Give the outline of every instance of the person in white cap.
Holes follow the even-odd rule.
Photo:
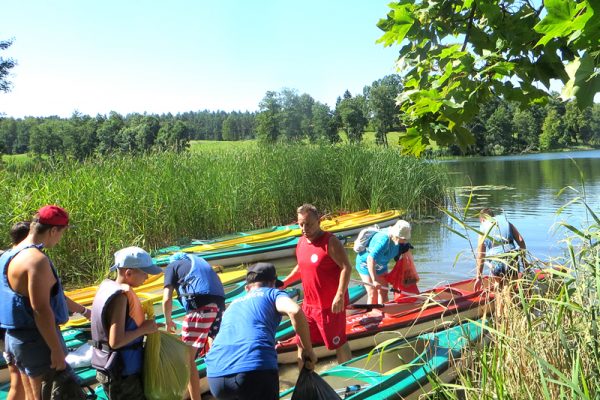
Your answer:
[[[148,278],[148,274],[156,275],[162,272],[161,268],[153,264],[151,256],[140,247],[128,247],[115,252],[115,264],[109,270],[118,272],[115,280],[106,279],[100,285],[93,302],[91,324],[93,349],[92,354],[92,365],[97,371],[97,379],[102,385],[109,399],[140,400],[145,399],[142,381],[143,353],[143,336],[158,331],[158,326],[154,319],[146,319],[140,300],[131,288],[139,286]]]
[[[388,301],[388,292],[385,287],[387,284],[385,277],[388,272],[388,265],[390,261],[399,254],[400,247],[408,242],[411,236],[411,228],[409,222],[402,220],[398,220],[395,225],[374,234],[369,241],[365,251],[358,254],[356,258],[356,268],[359,273],[361,280],[370,285],[366,285],[368,301],[369,304],[382,303]]]

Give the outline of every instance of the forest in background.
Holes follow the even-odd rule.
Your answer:
[[[365,132],[374,132],[377,144],[388,145],[387,133],[406,131],[396,99],[402,88],[398,75],[389,75],[364,87],[362,94],[353,95],[348,91],[338,98],[334,108],[317,101],[308,94],[291,89],[267,92],[260,103],[258,112],[192,111],[175,114],[132,114],[122,115],[114,111],[106,115],[88,116],[75,111],[70,118],[50,117],[0,118],[0,154],[25,154],[72,158],[82,160],[92,156],[119,153],[141,153],[170,150],[181,151],[188,147],[191,140],[235,141],[256,139],[260,144],[281,143],[333,143],[344,141],[359,143],[363,141]],[[562,102],[556,94],[544,105],[534,105],[526,109],[519,108],[515,103],[500,99],[493,100],[481,107],[477,116],[467,125],[476,142],[463,149],[456,145],[429,149],[427,155],[501,155],[600,145],[600,104],[582,109],[577,107],[575,101]],[[388,144],[401,146],[400,142]]]

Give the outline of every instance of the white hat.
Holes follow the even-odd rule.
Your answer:
[[[149,274],[155,275],[161,273],[162,269],[158,266],[154,265],[152,258],[146,251],[136,246],[132,246],[120,250],[115,253],[115,263],[109,270],[114,271],[120,268],[124,268],[139,269]]]
[[[389,228],[389,234],[392,236],[397,237],[401,239],[409,240],[411,237],[411,226],[407,221],[403,220],[398,220],[395,225]]]

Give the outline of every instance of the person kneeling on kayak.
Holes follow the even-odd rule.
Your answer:
[[[177,291],[178,299],[186,311],[182,327],[182,339],[189,347],[190,380],[188,390],[191,400],[201,399],[199,376],[196,367],[196,357],[205,355],[208,338],[214,338],[219,329],[222,314],[225,309],[225,295],[223,286],[217,274],[203,258],[179,252],[170,257],[170,264],[165,268],[163,301],[162,305],[167,329],[171,332],[176,331],[176,326],[172,319],[172,308],[173,290]]]
[[[143,351],[143,336],[158,331],[158,326],[154,319],[146,319],[140,300],[132,289],[143,284],[150,274],[155,275],[161,273],[162,269],[154,264],[150,255],[140,247],[128,247],[115,252],[115,263],[110,270],[118,272],[115,280],[106,279],[100,285],[93,301],[91,324],[93,349],[92,354],[92,365],[97,371],[97,379],[103,386],[105,392],[110,400],[136,400],[145,399],[142,381]]]
[[[287,314],[300,340],[298,345],[302,350],[302,356],[308,369],[313,369],[317,359],[311,344],[309,328],[304,314],[301,309],[285,292],[278,289],[283,283],[277,279],[275,267],[269,263],[259,263],[249,266],[246,281],[246,295],[232,302],[224,314],[221,327],[206,357],[207,375],[211,393],[218,399],[242,399],[273,400],[279,398],[279,382],[275,336],[277,327],[281,320],[281,314]]]

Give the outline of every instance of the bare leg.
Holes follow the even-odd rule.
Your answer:
[[[200,385],[200,380],[196,366],[195,360],[198,349],[192,346],[189,346],[189,358],[190,376],[190,380],[188,386],[188,392],[190,400],[201,400]]]
[[[376,302],[376,297],[377,295],[375,290],[373,287],[365,285],[365,287],[367,294],[367,304],[375,304]],[[373,283],[369,275],[367,275],[359,274],[362,281],[369,284],[373,284]]]
[[[349,345],[346,341],[343,345],[336,349],[336,356],[338,363],[342,363],[351,359],[352,357],[351,350]]]
[[[41,388],[42,384],[43,376],[33,377],[28,377],[25,373],[21,373],[21,376],[27,397],[27,400],[42,400],[42,392]]]
[[[382,304],[388,301],[388,290],[386,289],[378,289],[377,292],[377,300],[379,304]],[[376,275],[376,279],[379,284],[386,286],[387,282],[383,275]]]
[[[21,373],[15,365],[9,364],[8,366],[10,377],[10,389],[6,400],[27,400],[26,394],[21,377]]]

